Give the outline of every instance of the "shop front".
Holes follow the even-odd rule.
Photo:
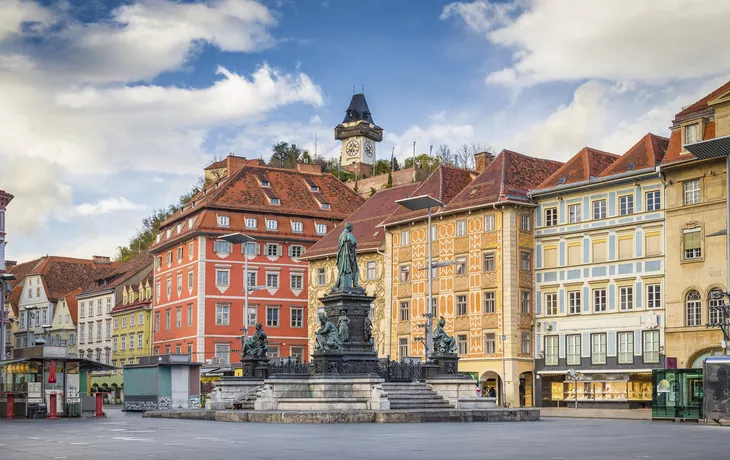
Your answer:
[[[573,407],[577,404],[578,408],[608,408],[617,409],[650,408],[652,401],[652,374],[650,369],[627,372],[594,372],[588,371],[582,372],[578,371],[578,378],[574,379],[565,371],[538,371],[541,390],[540,394],[543,407],[557,407],[568,406]]]

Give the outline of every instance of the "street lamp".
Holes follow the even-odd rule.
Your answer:
[[[444,208],[445,204],[439,200],[427,195],[420,196],[397,200],[396,203],[412,211],[428,209],[427,220],[427,243],[428,247],[427,252],[428,261],[426,265],[428,276],[428,309],[426,327],[426,342],[425,347],[426,359],[428,359],[429,355],[433,349],[433,318],[435,314],[433,307],[433,300],[432,285],[433,281],[432,268],[434,268],[432,260],[432,231],[431,227],[432,211],[433,207]]]
[[[574,369],[572,368],[567,370],[567,375],[568,377],[573,380],[574,384],[575,404],[575,408],[578,409],[578,387],[577,385],[580,378],[582,374]]]
[[[245,274],[244,279],[244,298],[243,331],[241,351],[242,359],[245,353],[245,344],[247,340],[249,327],[248,320],[249,311],[248,310],[248,301],[249,293],[265,288],[267,286],[249,286],[249,277],[248,262],[249,250],[256,239],[252,237],[241,233],[231,233],[219,238],[232,244],[236,244],[240,243],[244,245],[244,270]]]
[[[6,283],[9,281],[15,280],[15,275],[11,273],[1,273],[0,276],[0,360],[5,360],[6,348],[5,349],[6,337],[6,326],[5,305],[6,295],[10,293],[11,287]]]
[[[26,323],[26,347],[31,347],[32,345],[30,339],[30,335],[31,325],[36,315],[35,311],[40,307],[36,306],[30,306],[25,308],[27,320]],[[35,335],[35,331],[33,334]]]

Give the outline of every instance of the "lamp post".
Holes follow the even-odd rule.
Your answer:
[[[433,318],[435,314],[432,301],[433,299],[432,284],[433,280],[432,271],[433,266],[432,257],[432,231],[431,227],[432,211],[433,207],[444,208],[445,204],[439,200],[427,195],[420,196],[397,200],[396,203],[412,211],[428,209],[427,220],[427,262],[426,266],[428,277],[428,313],[425,315],[427,319],[425,327],[426,332],[424,352],[427,361],[433,349]]]
[[[15,280],[15,276],[11,273],[2,273],[0,276],[0,360],[5,360],[6,354],[6,324],[5,306],[6,296],[11,290],[7,284],[8,281]]]
[[[31,347],[32,345],[30,339],[30,335],[31,325],[35,317],[35,311],[39,308],[36,306],[30,306],[25,308],[27,320],[26,323],[26,347]],[[35,331],[34,334],[35,336]]]
[[[571,368],[567,372],[567,376],[573,380],[574,384],[575,404],[575,408],[578,409],[578,389],[577,385],[580,378],[582,374],[578,372]]]

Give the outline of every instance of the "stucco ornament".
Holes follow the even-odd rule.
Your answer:
[[[261,323],[257,323],[255,333],[245,342],[245,351],[244,356],[249,357],[261,358],[266,357],[268,349],[268,342],[266,334]]]
[[[315,348],[319,351],[340,351],[342,343],[336,327],[327,317],[323,312],[319,314],[320,327],[316,332],[316,339]]]
[[[457,354],[457,345],[455,339],[447,334],[444,329],[446,322],[444,318],[440,317],[433,335],[434,352],[439,355],[448,354]]]
[[[338,272],[338,276],[331,292],[343,291],[349,288],[361,289],[358,283],[359,271],[356,252],[357,246],[357,241],[352,232],[353,227],[351,223],[347,223],[338,240],[338,249],[336,257]]]

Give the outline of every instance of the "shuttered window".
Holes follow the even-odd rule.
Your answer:
[[[619,237],[619,260],[624,260],[629,259],[633,257],[633,238],[629,236],[630,237]]]
[[[645,237],[646,255],[649,256],[656,255],[660,255],[662,251],[661,246],[661,236],[659,232],[654,232],[652,233],[646,233]]]

